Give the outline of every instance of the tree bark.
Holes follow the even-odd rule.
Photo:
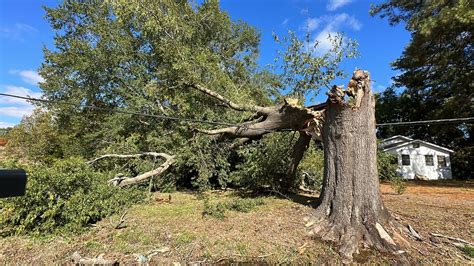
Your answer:
[[[212,130],[200,130],[200,132],[221,137],[254,139],[268,133],[286,130],[300,131],[300,138],[294,147],[292,162],[288,171],[287,188],[293,183],[297,167],[312,137],[318,140],[322,138],[324,149],[324,177],[320,203],[312,220],[308,225],[315,225],[311,230],[323,239],[337,242],[340,253],[346,262],[352,261],[353,254],[358,252],[361,245],[365,247],[374,247],[382,252],[403,253],[389,234],[392,230],[401,230],[401,226],[391,216],[382,203],[377,168],[377,146],[375,132],[375,99],[370,87],[370,78],[368,72],[356,70],[345,91],[342,87],[334,86],[328,94],[327,103],[306,107],[302,107],[286,102],[281,106],[270,107],[244,106],[236,104],[220,95],[201,86],[193,86],[197,89],[238,111],[250,110],[256,112],[259,116],[258,120],[237,126]],[[396,235],[401,237],[396,231]]]
[[[376,158],[377,146],[375,131],[375,100],[370,87],[370,80],[367,72],[356,71],[348,89],[341,94],[341,90],[329,93],[325,114],[325,121],[323,126],[322,135],[324,150],[324,174],[323,187],[320,199],[320,204],[316,210],[313,232],[325,240],[334,241],[338,244],[340,253],[345,261],[351,261],[354,253],[358,253],[359,245],[372,246],[383,252],[399,252],[397,247],[387,231],[395,226],[395,222],[382,203],[380,192]],[[347,104],[344,100],[345,93],[353,97]]]

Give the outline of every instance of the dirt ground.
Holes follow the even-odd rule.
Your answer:
[[[248,212],[226,211],[224,220],[202,215],[203,207],[203,199],[196,194],[180,192],[171,194],[171,203],[166,202],[170,194],[154,194],[146,204],[137,205],[129,209],[125,217],[124,228],[114,229],[120,216],[111,217],[101,221],[84,234],[73,236],[62,235],[37,237],[17,236],[0,239],[0,264],[72,264],[71,256],[77,251],[81,256],[93,258],[102,254],[105,259],[116,260],[123,264],[156,264],[215,263],[224,264],[240,262],[270,264],[285,263],[300,264],[313,262],[318,263],[342,263],[340,258],[332,245],[310,237],[305,226],[304,218],[311,215],[317,196],[313,195],[296,195],[290,200],[283,197],[269,196],[263,197],[264,204]],[[433,263],[452,264],[473,264],[474,260],[447,239],[430,237],[430,233],[437,233],[474,242],[474,182],[461,181],[433,182],[409,182],[406,192],[402,195],[395,194],[388,183],[381,185],[383,199],[387,207],[400,222],[405,225],[409,224],[419,232],[423,241],[417,241],[407,237],[408,243],[403,247],[406,252],[403,258],[371,250],[362,252],[354,258],[357,263],[387,263],[408,262],[414,264],[429,264]],[[239,197],[236,192],[210,193],[211,202],[232,201]]]

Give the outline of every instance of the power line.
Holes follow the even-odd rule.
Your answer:
[[[149,114],[131,111],[122,110],[118,109],[114,109],[99,107],[91,105],[86,105],[81,107],[98,110],[112,112],[127,114],[140,116],[157,118],[161,119],[179,121],[189,122],[196,123],[202,123],[216,125],[235,126],[239,126],[231,123],[223,122],[206,120],[192,119],[160,115]],[[73,103],[64,102],[60,102],[51,100],[35,98],[16,95],[3,93],[0,93],[0,96],[10,97],[32,101],[47,103],[62,104],[70,105],[73,106],[77,105]]]
[[[444,123],[442,124],[453,123],[458,123],[465,122],[474,121],[474,117],[468,117],[466,118],[462,118],[442,119],[432,120],[412,121],[401,122],[383,123],[377,124],[378,127],[391,126],[407,126],[416,125],[435,124],[439,124]]]
[[[252,124],[237,124],[225,122],[207,120],[195,119],[186,118],[161,115],[148,114],[139,112],[116,109],[105,108],[92,105],[84,105],[83,108],[93,109],[103,111],[134,115],[139,116],[156,118],[165,120],[180,121],[191,123],[197,123],[215,125],[219,125],[224,126],[241,128],[245,129],[247,127]],[[0,93],[0,96],[10,97],[32,101],[47,103],[60,104],[64,104],[76,107],[76,104],[67,102],[62,102],[44,99],[35,98],[16,95],[3,93]],[[262,128],[251,128],[251,130],[260,131],[265,132],[272,129]],[[295,131],[292,129],[281,129],[278,131]]]
[[[178,121],[182,121],[192,123],[196,123],[216,125],[230,126],[239,127],[243,127],[242,125],[225,122],[206,120],[185,118],[169,116],[149,114],[138,112],[124,110],[99,107],[91,105],[86,105],[85,108],[93,109],[97,110],[127,114],[146,117],[150,117],[167,120]],[[468,117],[466,118],[460,118],[444,119],[430,120],[412,121],[400,122],[382,123],[376,124],[377,127],[396,126],[402,126],[425,125],[431,124],[450,123],[458,123],[474,121],[474,117]],[[32,101],[47,103],[61,104],[61,102],[57,101],[22,96],[4,93],[0,93],[0,96],[10,97]],[[62,104],[68,104],[66,105],[77,106],[74,103],[62,102]],[[254,130],[259,130],[266,131],[267,129],[262,128],[258,129],[251,129]],[[283,129],[283,131],[293,131],[295,130],[289,129]]]

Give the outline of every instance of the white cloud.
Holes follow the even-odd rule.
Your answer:
[[[349,15],[346,13],[341,13],[334,15],[329,15],[313,18],[308,18],[301,27],[301,28],[309,31],[313,31],[317,29],[321,24],[325,24],[323,31],[337,31],[343,28],[349,28],[357,31],[362,28],[362,24],[353,16]]]
[[[328,11],[333,11],[339,8],[352,2],[354,0],[329,0],[329,1],[326,7]]]
[[[346,13],[340,13],[335,15],[318,17],[319,18],[309,18],[302,27],[306,26],[308,31],[314,30],[320,26],[318,25],[324,24],[323,28],[316,36],[313,41],[309,45],[309,49],[313,49],[316,45],[315,52],[321,55],[329,51],[332,47],[332,43],[331,39],[335,37],[338,33],[337,32],[345,28],[357,31],[361,29],[362,25],[354,16],[349,15]],[[313,21],[310,23],[309,21]]]
[[[44,80],[36,71],[32,70],[10,70],[9,73],[12,74],[19,75],[22,79],[25,82],[32,85],[38,85],[38,83],[43,82],[44,82]]]
[[[0,128],[7,128],[15,126],[15,124],[7,122],[4,122],[0,121]]]
[[[301,9],[300,12],[301,15],[308,15],[309,13],[309,9],[307,8],[303,8],[305,9]]]
[[[23,99],[13,98],[4,96],[0,96],[0,116],[6,116],[16,118],[21,118],[25,115],[30,115],[35,108],[31,103]],[[40,92],[36,92],[26,88],[18,86],[6,85],[0,85],[0,92],[8,94],[11,94],[25,97],[40,98],[43,94]]]
[[[315,38],[310,47],[315,47],[317,53],[319,54],[323,54],[327,52],[331,49],[333,45],[330,38],[336,36],[337,32],[325,31],[321,31]]]
[[[306,31],[310,31],[309,32],[313,31],[318,28],[321,22],[321,19],[319,18],[307,18],[305,22],[301,28]]]
[[[22,87],[18,86],[6,85],[0,85],[0,91],[7,94],[11,94],[26,97],[39,98],[43,95],[42,94],[41,92],[35,92],[29,89]],[[2,96],[0,98],[0,104],[17,105],[30,105],[30,103],[25,100],[21,99]]]
[[[12,40],[15,40],[24,41],[23,37],[25,36],[23,35],[28,35],[39,32],[37,29],[29,25],[21,23],[16,23],[14,26],[10,27],[0,27],[0,37],[5,38]]]
[[[285,18],[282,23],[283,26],[286,26],[288,23],[290,19],[289,18]]]
[[[20,107],[14,106],[10,106],[6,107],[0,107],[0,116],[6,116],[16,118],[21,118],[26,115],[30,115],[33,112],[34,108],[33,106],[24,106]]]

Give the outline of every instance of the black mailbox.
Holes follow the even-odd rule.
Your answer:
[[[25,194],[27,178],[27,175],[25,171],[21,169],[0,169],[0,198],[13,197],[18,196],[22,196]]]

